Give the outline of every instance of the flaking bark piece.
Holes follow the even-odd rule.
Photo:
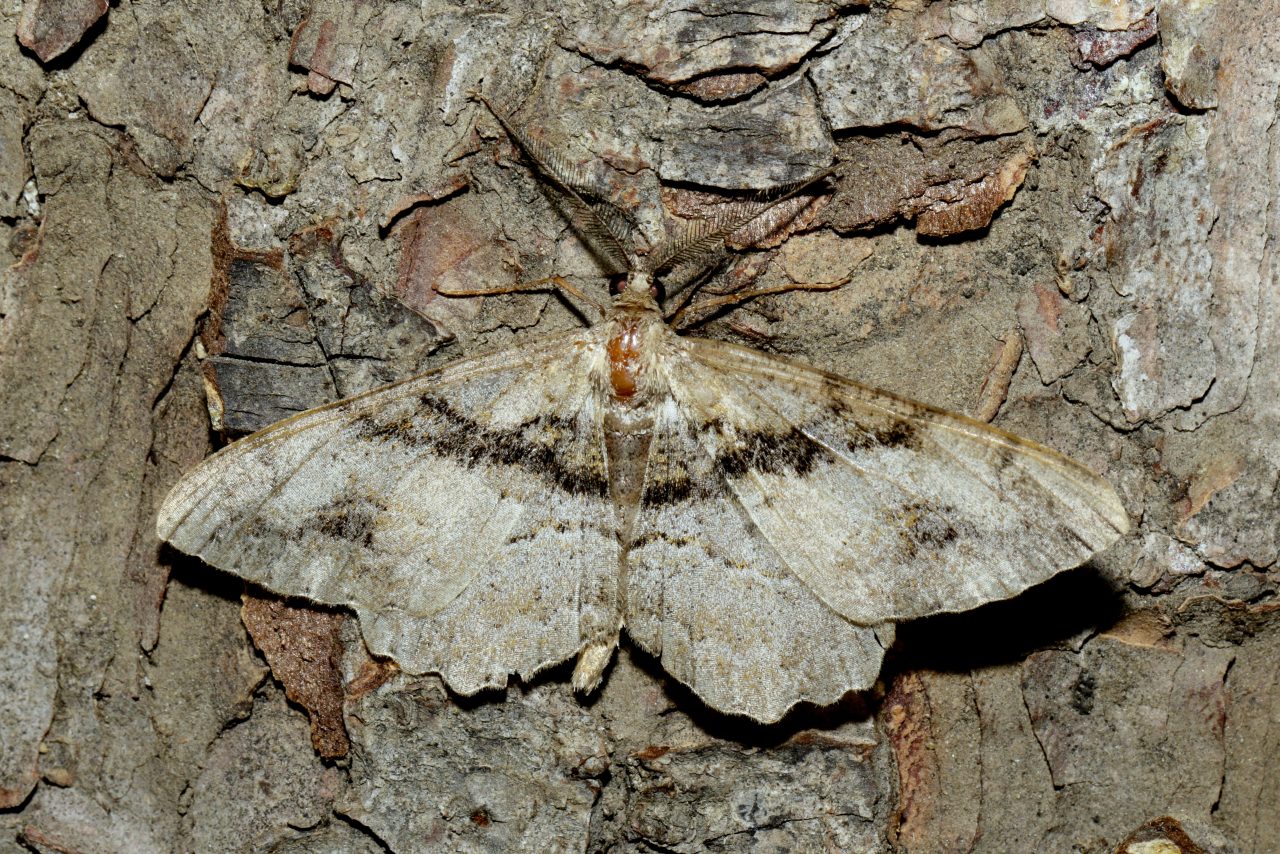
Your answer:
[[[323,759],[338,759],[348,754],[349,743],[343,719],[344,691],[340,667],[342,650],[339,637],[344,617],[339,613],[295,606],[276,598],[245,594],[242,601],[242,619],[256,646],[265,656],[274,676],[283,684],[287,698],[305,708],[310,719],[312,745]]]
[[[46,63],[59,56],[78,43],[86,31],[105,14],[108,7],[106,0],[26,0],[16,32],[18,41],[25,47],[34,52],[42,63]]]
[[[680,83],[673,86],[676,90],[697,100],[708,103],[715,103],[732,101],[747,97],[768,85],[768,78],[756,72],[731,73],[715,74]]]
[[[883,225],[898,219],[916,219],[918,233],[938,237],[982,229],[990,223],[997,210],[1014,197],[1036,155],[1028,139],[1017,137],[980,143],[962,142],[955,138],[933,139],[904,135],[846,142],[840,154],[839,194],[824,208],[823,221],[841,232]]]
[[[1207,849],[1196,842],[1187,832],[1182,823],[1172,816],[1165,815],[1148,821],[1128,835],[1115,849],[1116,854],[1139,854],[1150,851],[1155,852],[1175,851],[1179,854],[1212,854],[1223,849],[1215,848]]]
[[[1024,179],[1028,168],[1035,155],[1029,148],[1017,152],[979,180],[972,183],[963,183],[955,189],[946,186],[933,189],[928,195],[935,195],[939,200],[919,213],[916,220],[917,232],[924,235],[941,237],[981,229],[989,225],[997,210],[1013,198]]]
[[[1139,48],[1151,41],[1157,36],[1158,27],[1156,14],[1152,13],[1134,23],[1130,28],[1117,31],[1108,31],[1089,26],[1082,27],[1073,34],[1077,54],[1071,58],[1075,67],[1084,70],[1090,68],[1104,68],[1123,58],[1130,56]]]
[[[338,396],[324,352],[316,341],[306,300],[288,274],[283,250],[255,251],[236,245],[231,237],[225,206],[212,231],[214,266],[207,319],[199,336],[208,358],[202,365],[212,422],[216,430],[234,434],[247,433]]]
[[[460,194],[438,203],[416,208],[400,219],[393,232],[402,244],[399,267],[392,295],[404,306],[433,324],[441,335],[451,335],[461,322],[473,319],[480,311],[481,299],[477,297],[438,299],[440,292],[465,290],[489,283],[517,282],[519,275],[519,256],[503,241],[484,208],[473,194]]]
[[[289,60],[291,64],[308,70],[307,87],[313,94],[326,97],[340,84],[351,85],[354,81],[355,68],[359,59],[360,26],[354,21],[354,14],[340,6],[321,6],[318,12],[314,8],[295,30],[291,39]]]

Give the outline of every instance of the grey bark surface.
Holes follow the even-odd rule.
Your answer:
[[[775,2],[505,4],[289,2],[23,2],[0,15],[0,485],[0,852],[827,851],[1275,852],[1280,849],[1280,294],[1278,268],[1280,5],[1129,1]],[[564,667],[500,693],[464,699],[367,657],[351,617],[274,599],[157,543],[154,512],[169,487],[215,445],[298,411],[491,348],[580,323],[568,303],[547,294],[447,299],[439,290],[500,286],[557,272],[600,292],[597,268],[489,116],[466,96],[480,88],[634,211],[645,237],[736,192],[799,180],[835,162],[834,192],[757,250],[737,252],[713,287],[853,280],[839,291],[783,293],[735,307],[704,324],[698,334],[745,342],[997,424],[1067,452],[1117,485],[1136,530],[1097,560],[1008,602],[902,626],[876,690],[763,727],[709,712],[642,654],[624,647],[596,698],[575,698]]]

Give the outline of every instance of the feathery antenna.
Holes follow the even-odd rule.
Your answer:
[[[583,193],[594,194],[592,187],[581,170],[547,145],[527,135],[480,93],[472,92],[472,97],[484,104],[510,137],[544,176],[559,190],[571,223],[585,239],[604,264],[608,274],[628,273],[637,267],[627,245],[630,239],[629,224],[621,211],[606,202],[592,204],[583,197]]]
[[[828,168],[809,178],[791,185],[758,192],[749,197],[727,205],[710,218],[694,222],[680,234],[664,241],[647,256],[643,268],[652,275],[683,267],[695,268],[680,277],[684,281],[691,282],[718,260],[728,237],[778,205],[794,197],[833,174],[835,170]]]

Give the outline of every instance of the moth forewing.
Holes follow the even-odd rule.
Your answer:
[[[716,454],[737,500],[762,534],[788,555],[788,564],[826,604],[849,619],[866,625],[970,608],[1013,595],[1089,558],[1128,531],[1128,516],[1109,483],[1053,450],[954,413],[933,408],[789,361],[735,345],[685,338],[691,368],[672,376],[672,394],[708,427],[701,432],[708,453]]]

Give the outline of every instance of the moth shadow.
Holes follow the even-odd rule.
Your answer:
[[[885,674],[918,669],[958,672],[1019,662],[1035,651],[1062,642],[1085,631],[1102,629],[1114,623],[1123,613],[1122,595],[1115,585],[1090,563],[1059,575],[1011,599],[990,603],[969,611],[932,616],[899,624],[896,640],[886,657]]]
[[[158,562],[169,568],[168,583],[178,582],[183,585],[226,600],[240,602],[242,593],[247,589],[262,590],[232,573],[215,568],[205,563],[198,558],[185,554],[167,543],[161,542],[158,554]]]
[[[451,703],[462,711],[473,711],[485,706],[500,706],[545,685],[556,685],[567,691],[571,691],[571,678],[576,662],[573,657],[566,661],[548,667],[525,679],[513,674],[509,676],[507,684],[500,687],[487,687],[469,695],[458,693],[441,678],[440,681]],[[588,708],[597,701],[600,694],[598,690],[586,697],[576,694],[579,703]],[[608,678],[608,669],[604,678]]]
[[[277,601],[293,607],[324,613],[340,614],[353,620],[357,619],[353,611],[346,607],[316,602],[303,597],[282,595],[231,573],[203,563],[199,558],[185,554],[162,542],[159,554],[160,561],[170,567],[169,583],[177,582],[185,586],[242,605],[244,593],[260,599]]]
[[[718,711],[704,703],[692,690],[668,675],[657,658],[631,643],[629,652],[632,663],[661,685],[674,707],[673,711],[684,715],[704,734],[717,739],[736,743],[746,748],[774,748],[802,733],[832,731],[851,723],[863,722],[874,716],[875,708],[870,692],[849,691],[840,700],[826,706],[804,701],[791,708],[781,719],[772,723],[762,723],[745,716]]]

